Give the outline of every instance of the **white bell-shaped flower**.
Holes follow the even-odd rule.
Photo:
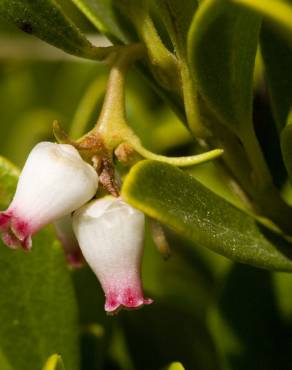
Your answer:
[[[30,249],[31,245],[31,235],[38,231],[42,227],[47,224],[72,212],[81,206],[95,195],[98,185],[98,176],[93,167],[83,161],[79,153],[73,146],[66,144],[57,144],[49,142],[41,142],[34,147],[28,157],[19,179],[15,195],[8,209],[4,212],[0,213],[0,229],[2,232],[2,239],[8,246],[15,247],[21,246],[25,249]]]
[[[144,298],[143,294],[140,274],[144,240],[144,214],[127,204],[119,198],[114,198],[109,196],[91,202],[75,212],[73,216],[73,228],[84,257],[97,276],[101,284],[106,296],[105,310],[110,314],[116,313],[122,308],[131,309],[138,308],[146,304],[152,303],[152,299]]]
[[[55,228],[57,236],[63,248],[68,264],[72,267],[77,268],[83,266],[84,260],[78,241],[74,233],[72,223],[72,218],[71,214],[58,219],[54,223]]]

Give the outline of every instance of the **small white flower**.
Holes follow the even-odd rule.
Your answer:
[[[84,259],[80,248],[77,240],[74,233],[72,223],[72,218],[71,214],[58,219],[54,223],[55,228],[57,236],[62,245],[68,264],[72,267],[78,268],[82,266],[84,262]]]
[[[144,214],[124,202],[119,198],[114,198],[109,196],[99,200],[95,200],[91,202],[75,212],[73,216],[73,228],[84,257],[97,276],[103,288],[106,298],[105,309],[108,313],[112,314],[116,312],[121,308],[131,309],[141,307],[142,305],[152,303],[151,299],[145,299],[143,295],[140,276],[141,260],[143,252],[144,236]]]
[[[98,176],[93,167],[83,161],[77,150],[73,146],[66,144],[57,144],[49,142],[41,142],[34,147],[28,157],[19,179],[16,192],[12,201],[8,209],[4,212],[0,213],[0,229],[2,232],[2,239],[9,246],[14,247],[21,246],[26,249],[30,249],[31,245],[31,235],[38,231],[42,227],[57,219],[69,214],[81,206],[95,195],[98,185]]]

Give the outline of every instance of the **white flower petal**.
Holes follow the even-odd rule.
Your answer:
[[[144,214],[125,203],[120,199],[109,197],[93,201],[75,212],[73,218],[73,228],[83,254],[88,263],[97,276],[105,292],[106,298],[106,302],[105,309],[109,312],[116,312],[120,307],[129,308],[136,308],[142,305],[151,303],[152,301],[143,297],[140,275],[141,260],[143,252],[144,234]]]
[[[21,174],[13,200],[8,209],[5,213],[0,214],[0,229],[7,231],[8,228],[12,237],[16,236],[21,245],[31,247],[30,236],[37,231],[43,226],[74,211],[88,201],[95,195],[98,185],[98,176],[93,167],[83,161],[77,150],[73,146],[66,144],[58,144],[47,142],[41,142],[35,146],[29,155]],[[10,219],[5,221],[5,217]]]

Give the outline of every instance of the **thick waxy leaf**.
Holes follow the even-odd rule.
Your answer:
[[[26,253],[21,250],[13,251],[0,242],[0,267],[1,271],[0,280],[0,369],[10,369],[5,365],[10,364],[12,369],[31,370],[40,370],[51,354],[58,353],[62,356],[65,365],[69,369],[78,369],[78,342],[77,309],[71,280],[60,245],[54,239],[54,234],[48,229],[37,234],[33,240],[33,248],[30,253]],[[0,199],[1,209],[6,208],[14,192],[17,179],[17,169],[1,157],[0,164]]]
[[[24,32],[32,34],[57,47],[71,54],[91,59],[103,59],[107,52],[106,49],[94,47],[85,37],[68,17],[66,17],[61,8],[55,0],[0,0],[0,17],[13,23]]]
[[[153,161],[143,161],[133,167],[126,179],[122,191],[123,197],[131,204],[142,211],[172,228],[197,244],[208,248],[233,260],[272,270],[292,271],[292,256],[291,245],[269,229],[257,223],[255,219],[230,204],[206,188],[192,177],[180,170],[172,166]]]
[[[72,0],[72,1],[97,29],[106,34],[113,36],[118,39],[125,42],[128,41],[116,18],[113,9],[113,0]]]
[[[237,133],[241,132],[248,126],[252,125],[252,87],[254,63],[256,54],[258,34],[261,21],[260,17],[247,9],[235,6],[229,1],[206,0],[200,6],[193,19],[188,38],[188,52],[190,65],[199,89],[207,101],[210,107],[222,121]]]

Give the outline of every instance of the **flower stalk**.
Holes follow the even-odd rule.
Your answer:
[[[219,149],[212,150],[208,152],[196,155],[183,157],[169,157],[156,154],[144,148],[140,140],[129,126],[127,122],[125,107],[125,93],[126,75],[129,67],[135,60],[143,55],[143,49],[138,44],[130,53],[117,55],[114,61],[110,72],[106,94],[100,116],[95,127],[78,142],[82,143],[92,135],[100,135],[103,140],[103,146],[112,154],[119,145],[124,144],[135,151],[143,158],[155,160],[182,167],[190,166],[205,162],[216,158],[222,155],[223,150]]]

